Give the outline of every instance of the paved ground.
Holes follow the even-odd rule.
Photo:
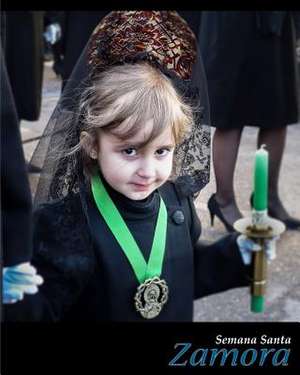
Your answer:
[[[278,257],[270,264],[268,271],[269,275],[265,314],[254,314],[249,311],[249,294],[247,288],[240,288],[201,299],[195,303],[194,321],[300,321],[300,231],[286,231],[278,243]],[[289,127],[287,142],[282,168],[280,183],[280,192],[284,202],[291,215],[300,216],[300,124]],[[242,139],[235,178],[235,185],[238,203],[245,216],[250,214],[249,199],[251,190],[252,168],[255,149],[257,132],[255,128],[246,127]],[[42,113],[39,121],[33,122],[22,121],[21,126],[23,140],[40,135],[43,130],[58,99],[60,91],[60,81],[55,76],[51,68],[51,63],[45,63],[45,70],[42,109]],[[215,226],[211,229],[206,203],[211,194],[215,191],[214,177],[212,172],[210,182],[201,193],[196,202],[198,211],[203,227],[203,239],[214,240],[224,235],[224,228],[221,222],[215,219]],[[36,145],[36,141],[24,144],[25,156],[29,159]]]

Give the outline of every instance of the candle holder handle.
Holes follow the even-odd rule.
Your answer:
[[[253,223],[252,218],[243,218],[238,220],[233,224],[236,231],[245,235],[250,238],[255,239],[261,246],[261,250],[253,253],[252,263],[253,265],[253,279],[251,285],[251,311],[255,313],[259,313],[264,311],[264,297],[266,292],[267,278],[267,261],[264,249],[264,240],[282,234],[285,230],[285,225],[281,221],[265,216],[264,225],[263,227],[256,227]]]

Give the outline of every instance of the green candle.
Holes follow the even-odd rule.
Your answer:
[[[265,145],[262,145],[260,149],[256,151],[255,156],[254,180],[254,209],[257,211],[267,210],[268,190],[268,152],[264,149]]]
[[[259,313],[264,312],[264,296],[256,296],[252,295],[251,302],[251,311],[255,313]]]
[[[268,152],[264,149],[265,145],[262,145],[260,149],[256,151],[255,155],[254,178],[254,197],[253,202],[254,210],[252,218],[254,226],[258,229],[262,230],[265,226],[264,220],[267,216],[268,198]],[[254,260],[254,278],[252,286],[251,307],[251,312],[259,313],[264,311],[264,301],[266,270],[266,260],[264,252],[262,251],[253,254]],[[261,245],[263,246],[263,241],[261,241]]]

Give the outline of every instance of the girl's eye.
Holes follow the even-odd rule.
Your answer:
[[[122,149],[122,153],[126,155],[127,156],[135,156],[137,152],[137,150],[135,148],[131,147],[123,150]]]
[[[162,149],[158,149],[156,152],[158,156],[163,156],[167,155],[170,151],[170,149],[168,148],[160,148]]]

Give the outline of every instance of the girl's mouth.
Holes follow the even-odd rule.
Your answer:
[[[152,184],[144,184],[132,183],[133,186],[135,190],[140,191],[144,191],[149,190],[149,189],[151,185]]]

